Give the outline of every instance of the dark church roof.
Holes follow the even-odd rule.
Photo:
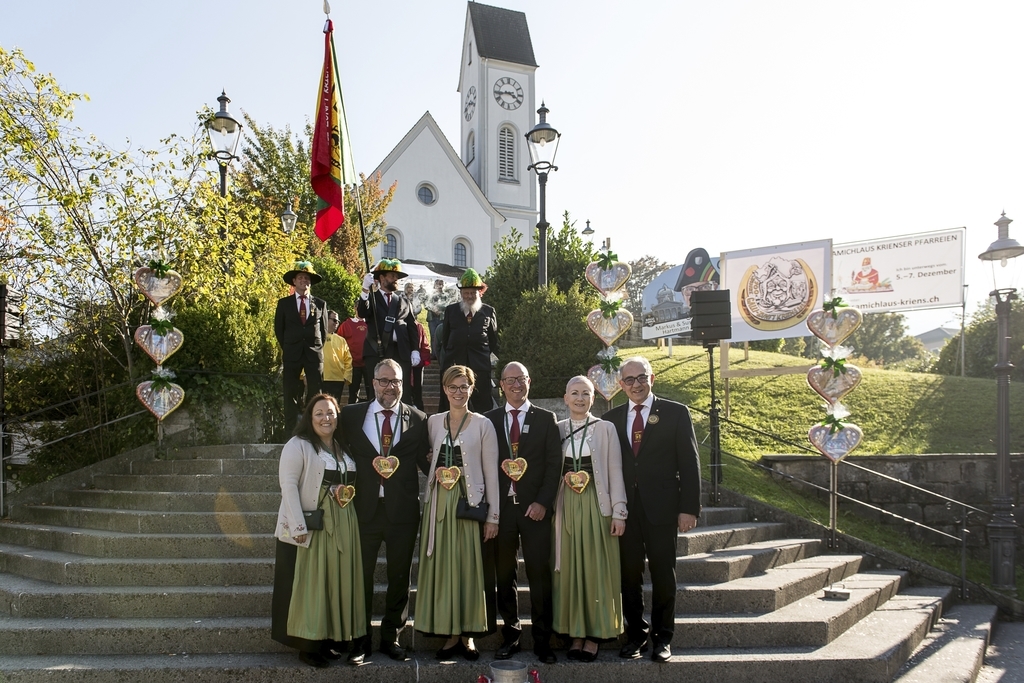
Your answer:
[[[469,2],[469,10],[477,43],[477,52],[483,58],[490,58],[534,67],[538,66],[535,59],[525,13],[473,2]]]

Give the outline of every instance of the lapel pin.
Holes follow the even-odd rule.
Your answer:
[[[656,415],[651,415],[648,420],[649,425],[650,424],[657,424],[660,420],[659,416],[655,414]]]

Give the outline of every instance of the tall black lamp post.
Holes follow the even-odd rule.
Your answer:
[[[226,179],[228,167],[232,161],[238,158],[235,154],[241,135],[242,126],[228,113],[228,106],[230,100],[223,91],[218,100],[220,108],[206,125],[213,150],[213,155],[218,162],[220,174],[220,196],[226,197]]]
[[[546,185],[549,172],[558,170],[554,163],[561,134],[546,121],[546,116],[549,112],[543,102],[541,108],[537,110],[540,122],[526,134],[532,163],[527,170],[534,170],[538,176],[540,192],[540,219],[537,227],[539,232],[538,257],[538,284],[543,287],[547,285],[547,232],[549,225],[546,221]]]
[[[1008,236],[1008,228],[1013,219],[1006,218],[1005,211],[995,224],[998,228],[998,237],[979,258],[992,263],[995,288],[989,295],[996,299],[997,335],[997,363],[995,367],[997,386],[996,495],[992,498],[993,518],[987,527],[991,553],[991,582],[995,589],[1015,590],[1015,547],[1016,527],[1014,523],[1009,434],[1009,394],[1010,376],[1014,366],[1009,362],[1009,319],[1012,301],[1017,299],[1016,288],[1011,286],[1014,274],[1006,267],[1009,260],[1024,254],[1024,247]],[[995,262],[999,262],[1001,267],[996,267]]]

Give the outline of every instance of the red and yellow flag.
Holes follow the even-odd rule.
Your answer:
[[[337,64],[333,36],[333,23],[328,19],[325,28],[325,51],[311,151],[311,185],[317,197],[315,233],[322,242],[328,240],[344,222],[344,187],[355,183],[355,175],[340,84],[337,78]]]

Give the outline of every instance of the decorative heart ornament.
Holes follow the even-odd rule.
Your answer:
[[[162,420],[176,409],[183,403],[185,392],[179,385],[172,383],[168,386],[156,390],[152,389],[153,380],[141,382],[137,387],[136,395],[143,404],[158,420]]]
[[[502,461],[501,466],[502,471],[512,480],[518,482],[525,473],[528,463],[524,458],[518,457],[514,459],[506,459]]]
[[[372,466],[379,475],[385,479],[389,479],[393,475],[400,465],[400,460],[394,455],[385,457],[379,455],[372,460]]]
[[[862,313],[856,308],[842,308],[837,310],[837,317],[833,318],[832,313],[821,310],[814,311],[807,317],[807,325],[812,334],[825,342],[828,346],[833,347],[839,344],[846,339],[862,324]]]
[[[632,268],[629,264],[617,261],[608,269],[604,269],[596,262],[589,263],[585,270],[585,277],[594,287],[604,294],[620,289],[630,277]]]
[[[851,424],[846,424],[843,429],[834,431],[830,434],[830,426],[816,425],[809,430],[808,437],[813,446],[832,462],[837,463],[843,459],[858,446],[862,439],[862,431],[858,426]]]
[[[352,501],[355,496],[355,487],[352,485],[332,485],[329,490],[331,496],[343,509]]]
[[[440,467],[435,470],[435,478],[438,483],[447,490],[451,490],[457,483],[461,476],[461,469],[456,465],[451,467]]]
[[[610,401],[621,389],[618,383],[619,375],[618,371],[611,373],[606,372],[601,365],[594,365],[588,370],[587,374],[588,378],[592,381],[596,389],[606,400]]]
[[[565,473],[563,478],[566,485],[577,494],[581,494],[587,487],[590,481],[590,476],[588,472],[584,471],[570,471]]]
[[[182,289],[182,278],[176,271],[170,270],[162,277],[158,277],[150,267],[141,267],[135,271],[134,276],[135,283],[144,294],[153,304],[158,306],[172,297]]]
[[[833,370],[817,366],[809,370],[807,374],[807,381],[810,387],[831,404],[835,403],[858,386],[862,379],[862,374],[857,367],[850,365],[845,365],[846,373],[840,372],[837,377]]]
[[[629,330],[633,322],[633,315],[627,309],[619,309],[612,318],[605,318],[600,310],[591,311],[587,317],[587,325],[606,345],[610,346],[621,336]]]
[[[175,353],[183,343],[183,333],[175,327],[165,335],[157,334],[150,325],[142,325],[136,331],[134,337],[135,341],[153,360],[158,365],[162,365],[164,361]]]

